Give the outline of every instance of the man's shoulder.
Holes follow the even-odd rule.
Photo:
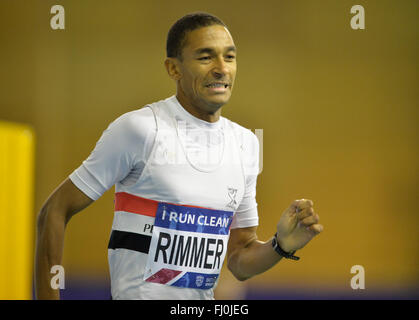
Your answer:
[[[144,105],[144,106],[124,113],[117,117],[112,123],[135,121],[137,120],[141,121],[144,118],[148,118],[153,115],[151,108],[148,107],[148,105]]]
[[[238,123],[226,118],[224,118],[228,126],[233,129],[240,143],[245,145],[249,145],[249,144],[253,145],[258,144],[258,140],[257,137],[254,132],[247,128],[239,124]]]
[[[147,105],[145,106],[125,113],[121,115],[111,122],[105,131],[108,131],[109,133],[118,135],[127,138],[131,137],[134,139],[136,139],[147,135],[154,131],[156,127],[154,117],[153,111]]]
[[[227,119],[229,126],[233,128],[243,155],[243,162],[245,174],[251,176],[257,175],[259,172],[259,156],[260,152],[259,147],[260,147],[258,138],[255,133],[241,125],[237,123]]]

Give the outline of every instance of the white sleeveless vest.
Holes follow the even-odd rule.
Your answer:
[[[217,130],[207,130],[173,114],[169,105],[174,102],[170,98],[149,105],[155,116],[157,131],[152,151],[139,179],[134,185],[126,186],[117,182],[115,192],[115,214],[108,248],[108,254],[112,286],[112,298],[117,299],[213,299],[213,291],[226,254],[230,227],[234,213],[240,203],[244,193],[245,181],[240,146],[233,123],[224,118],[220,118]]]

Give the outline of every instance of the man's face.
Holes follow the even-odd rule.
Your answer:
[[[187,34],[185,45],[182,51],[182,58],[179,65],[181,72],[181,76],[178,83],[178,89],[180,94],[193,106],[207,112],[215,112],[230,99],[236,73],[236,49],[231,35],[225,27],[218,25],[203,27],[192,31]]]

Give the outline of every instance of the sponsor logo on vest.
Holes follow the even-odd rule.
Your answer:
[[[228,188],[228,195],[230,199],[230,201],[227,205],[228,208],[232,208],[234,211],[237,207],[237,203],[236,198],[238,189],[232,188]]]

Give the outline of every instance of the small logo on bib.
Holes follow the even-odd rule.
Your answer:
[[[204,281],[204,277],[202,276],[197,276],[196,279],[196,285],[198,288],[201,287]]]

